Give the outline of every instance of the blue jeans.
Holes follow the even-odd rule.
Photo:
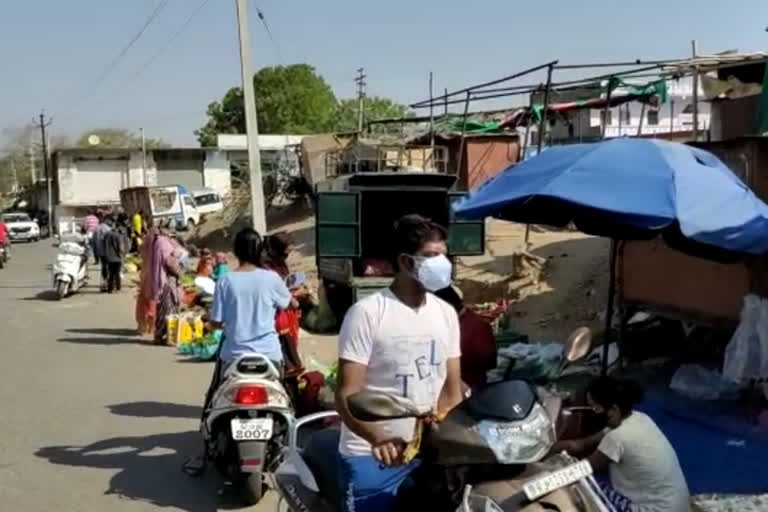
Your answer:
[[[343,485],[343,511],[348,512],[390,512],[394,510],[398,489],[412,471],[418,467],[421,461],[416,459],[407,465],[395,467],[382,467],[380,463],[371,456],[341,456],[341,462]]]

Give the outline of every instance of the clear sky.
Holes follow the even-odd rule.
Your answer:
[[[690,55],[690,41],[697,38],[700,54],[732,49],[751,51],[768,49],[768,0],[646,0],[640,3],[615,0],[480,0],[473,2],[448,0],[251,0],[250,26],[254,52],[253,67],[303,61],[316,67],[340,98],[353,96],[355,69],[365,66],[370,95],[388,96],[405,103],[426,98],[429,72],[434,71],[436,89],[454,89],[499,77],[554,58],[566,63],[683,57]],[[153,23],[101,83],[96,81],[161,0],[0,0],[0,129],[24,124],[43,107],[54,119],[54,133],[73,135],[94,127],[145,128],[148,137],[161,137],[177,145],[196,145],[192,131],[204,123],[206,105],[240,82],[235,0],[210,0],[186,30],[146,69],[145,64],[192,13],[202,0],[171,0]],[[279,49],[271,42],[255,12],[256,5],[263,11]]]

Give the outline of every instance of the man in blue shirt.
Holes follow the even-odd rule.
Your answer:
[[[278,367],[282,366],[282,351],[275,325],[275,317],[278,310],[285,309],[291,304],[292,298],[289,290],[278,274],[258,267],[261,245],[261,238],[255,230],[247,228],[240,231],[236,236],[234,244],[234,252],[239,261],[239,267],[221,278],[216,284],[210,322],[216,327],[223,327],[224,339],[220,354],[221,366],[225,367],[243,355],[256,353],[264,355],[274,362]]]

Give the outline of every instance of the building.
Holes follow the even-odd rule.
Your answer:
[[[190,190],[209,188],[216,190],[222,197],[229,195],[231,190],[230,164],[225,153],[216,149],[203,148],[190,149],[180,148],[147,150],[145,159],[141,151],[134,148],[103,148],[94,147],[56,150],[52,156],[52,168],[53,172],[52,193],[53,212],[56,219],[67,217],[82,217],[87,209],[96,206],[118,205],[120,201],[119,190],[134,186],[181,185]]]
[[[667,80],[668,101],[655,107],[634,101],[613,107],[605,111],[601,109],[584,109],[571,111],[551,121],[547,138],[556,143],[587,141],[601,139],[605,123],[605,138],[627,136],[661,136],[672,133],[693,132],[693,78],[688,76],[675,80]],[[699,85],[698,118],[699,131],[703,133],[710,129],[711,122],[711,112],[710,103],[704,100],[705,96],[703,86]],[[537,140],[536,130],[532,128],[529,143],[535,145]]]

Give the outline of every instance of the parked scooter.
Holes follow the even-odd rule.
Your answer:
[[[84,286],[88,278],[86,249],[81,242],[66,241],[59,244],[59,248],[53,268],[53,285],[56,292],[56,296],[60,300]]]
[[[201,423],[201,430],[204,440],[207,460],[213,461],[216,467],[226,480],[240,490],[246,503],[252,505],[259,502],[265,488],[264,473],[273,471],[283,450],[289,431],[295,420],[289,397],[281,382],[279,372],[267,357],[255,354],[241,357],[225,369]]]
[[[386,393],[363,391],[348,398],[349,409],[361,422],[409,418],[416,419],[413,439],[405,451],[406,457],[418,454],[422,459],[421,467],[400,487],[397,509],[403,510],[516,511],[552,510],[612,512],[613,508],[605,499],[591,475],[592,469],[587,461],[576,462],[565,456],[546,457],[557,439],[557,426],[561,416],[561,400],[544,389],[522,380],[511,380],[490,385],[466,399],[437,424],[431,423],[432,411],[419,410],[410,400]],[[314,435],[304,450],[298,446],[299,429],[337,414],[329,411],[301,418],[289,429],[288,446],[282,463],[274,474],[275,485],[291,511],[340,511],[343,498],[335,458],[327,449],[337,450],[338,431],[326,429]],[[590,351],[591,335],[587,329],[575,332],[564,347],[564,369],[568,364],[584,357]]]

